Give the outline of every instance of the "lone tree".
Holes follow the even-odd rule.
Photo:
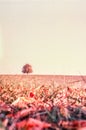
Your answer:
[[[32,67],[30,64],[25,64],[22,69],[23,74],[24,73],[28,73],[26,74],[31,73],[33,72]]]

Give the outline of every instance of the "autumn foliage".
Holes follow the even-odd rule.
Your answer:
[[[49,80],[50,84],[44,84],[43,80],[38,80],[42,83],[40,83],[33,78],[35,77],[32,77],[28,79],[27,75],[25,76],[24,74],[23,78],[21,75],[18,80],[18,76],[17,75],[14,79],[13,76],[0,76],[0,126],[0,130],[86,130],[86,87],[85,82],[83,85],[82,81],[75,82],[63,84],[63,83],[56,84],[52,83],[52,80],[50,83],[50,77]],[[80,86],[81,82],[83,86],[84,87]]]
[[[22,69],[23,74],[24,73],[28,73],[26,74],[31,73],[33,72],[32,67],[30,64],[25,64]]]

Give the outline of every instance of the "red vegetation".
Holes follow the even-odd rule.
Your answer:
[[[26,74],[31,73],[33,72],[32,67],[30,64],[25,64],[22,69],[23,74],[24,73],[28,73]]]
[[[86,91],[85,82],[83,83],[82,82],[84,81],[70,83],[68,83],[62,84],[64,83],[55,84],[51,82],[50,82],[49,86],[47,83],[47,85],[42,82],[42,79],[40,84],[36,84],[40,81],[39,80],[35,81],[36,80],[32,78],[32,82],[31,80],[28,82],[29,77],[22,77],[18,79],[18,75],[14,81],[13,77],[5,76],[0,76],[1,77],[0,86],[0,130],[86,130]],[[80,82],[82,83],[81,85],[83,85],[83,88],[80,84]]]

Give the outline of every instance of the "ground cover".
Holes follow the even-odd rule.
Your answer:
[[[85,77],[77,76],[44,76],[30,75],[32,76],[24,75],[1,75],[0,78],[0,130],[86,130],[86,88]]]

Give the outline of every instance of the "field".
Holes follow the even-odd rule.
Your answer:
[[[86,76],[71,76],[59,75],[61,76],[55,75],[0,75],[0,130],[86,130]]]

